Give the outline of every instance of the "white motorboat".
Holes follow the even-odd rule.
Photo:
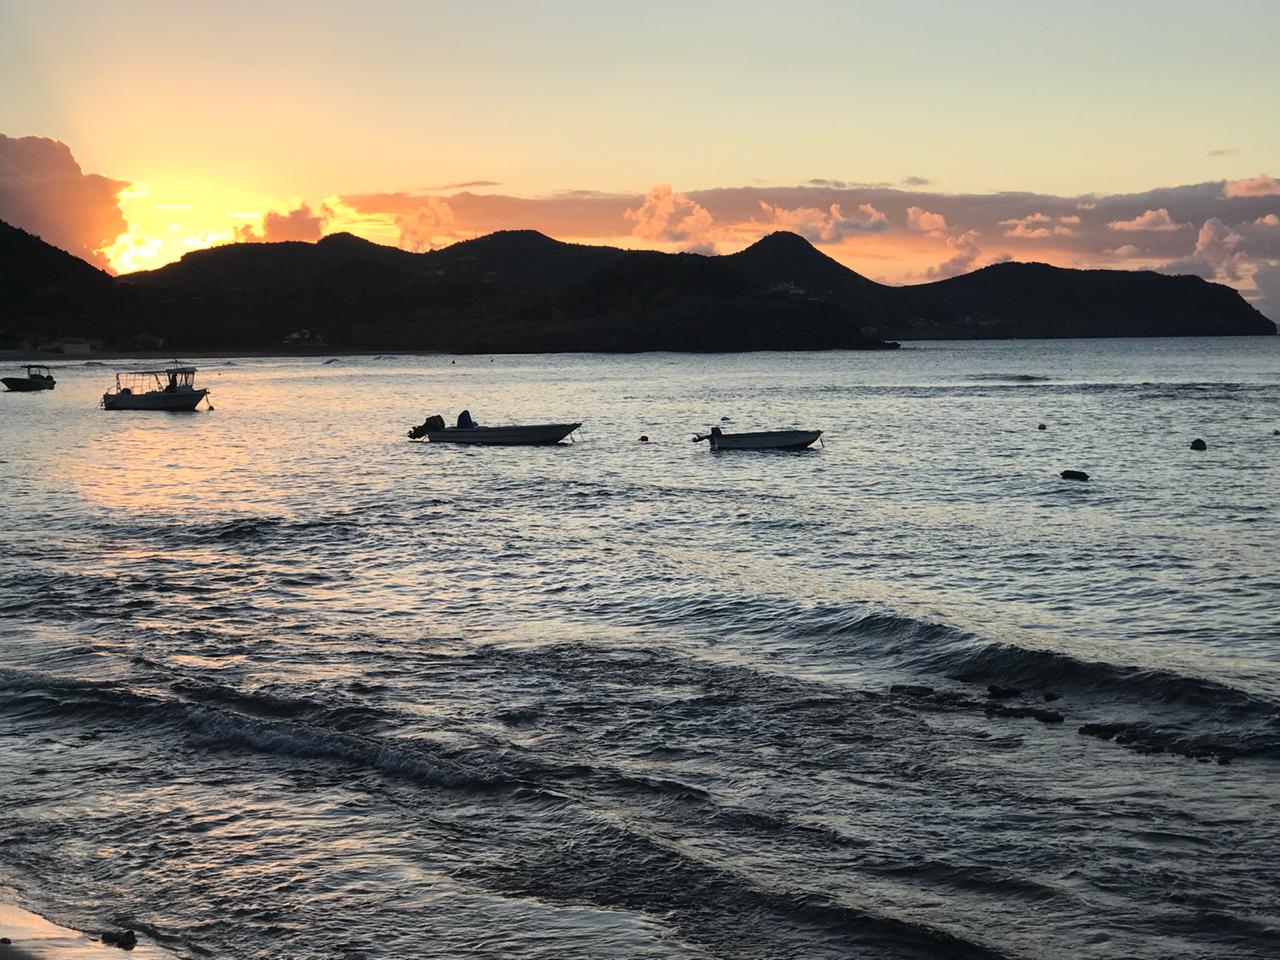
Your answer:
[[[31,392],[55,389],[56,381],[47,366],[39,365],[28,365],[24,367],[27,372],[27,377],[5,377],[0,380],[9,391],[18,392]]]
[[[196,367],[174,366],[159,370],[117,371],[115,391],[103,394],[101,406],[108,410],[192,411],[209,393],[208,388],[195,388],[194,383]]]
[[[424,423],[411,429],[408,434],[410,439],[436,443],[449,443],[479,445],[547,445],[559,443],[580,427],[581,423],[559,423],[482,427],[471,421],[470,415],[464,413],[459,426],[448,427],[440,416],[429,417]]]
[[[807,448],[820,439],[823,431],[789,430],[740,433],[723,433],[719,427],[713,427],[709,434],[694,436],[694,442],[709,441],[711,450],[798,450]]]

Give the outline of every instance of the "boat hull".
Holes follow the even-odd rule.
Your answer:
[[[479,445],[511,446],[522,445],[549,445],[561,442],[579,427],[581,423],[563,423],[466,428],[446,428],[442,430],[426,432],[424,439],[428,442]]]
[[[23,377],[7,377],[0,380],[9,391],[16,392],[32,392],[55,389],[55,381],[51,379],[47,380],[36,380]]]
[[[194,390],[173,392],[156,391],[138,394],[106,393],[102,399],[102,406],[108,410],[147,410],[170,411],[193,411],[196,407],[208,394],[208,390],[203,388]]]
[[[711,450],[798,450],[808,448],[821,437],[823,431],[773,431],[748,433],[711,435],[710,440]]]

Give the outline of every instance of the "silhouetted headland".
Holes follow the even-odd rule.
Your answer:
[[[1195,277],[1142,272],[1065,269],[1037,263],[1002,263],[951,279],[897,288],[873,282],[829,258],[796,234],[777,232],[730,256],[674,254],[562,243],[532,230],[503,231],[419,255],[340,233],[313,243],[243,243],[196,251],[163,268],[114,278],[18,229],[0,223],[0,330],[10,350],[31,336],[84,338],[110,349],[163,349],[171,351],[396,350],[459,352],[648,351],[715,351],[889,348],[904,339],[958,339],[1273,335],[1277,328],[1231,288]]]

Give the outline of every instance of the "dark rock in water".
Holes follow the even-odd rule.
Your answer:
[[[0,937],[0,945],[10,945],[12,942],[9,937]]]
[[[890,693],[895,695],[914,696],[931,696],[934,692],[934,688],[924,685],[900,684],[895,684],[890,687]]]
[[[1022,692],[1020,688],[1006,687],[1002,687],[993,684],[988,686],[988,695],[994,699],[1007,699],[1021,696]]]
[[[1089,477],[1086,472],[1074,470],[1063,470],[1060,475],[1062,479],[1080,481],[1088,481]]]
[[[1052,691],[1047,691],[1043,693],[1043,700],[1047,702],[1052,702],[1060,699],[1060,694]]]
[[[1197,438],[1192,441],[1189,448],[1194,451],[1203,451],[1207,450],[1207,445],[1203,439]]]
[[[104,931],[101,935],[101,941],[105,944],[115,946],[124,950],[132,950],[137,944],[137,937],[133,930],[127,930],[123,932]]]
[[[1037,428],[1038,430],[1042,431],[1047,430],[1047,428],[1046,424],[1042,423],[1040,423]]]
[[[988,717],[1033,718],[1045,724],[1059,724],[1064,722],[1064,715],[1057,711],[1041,709],[1034,707],[1014,707],[998,704],[988,703],[983,710]]]
[[[645,443],[649,442],[649,437],[646,435],[640,435],[639,442]]]

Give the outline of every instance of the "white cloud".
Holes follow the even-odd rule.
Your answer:
[[[1280,261],[1264,261],[1258,265],[1253,274],[1253,281],[1259,292],[1260,298],[1256,305],[1261,312],[1274,322],[1280,322]]]
[[[848,215],[844,214],[839,204],[833,204],[826,210],[804,207],[789,210],[760,200],[759,206],[768,218],[767,222],[797,233],[814,243],[834,243],[851,234],[880,232],[889,228],[890,224],[885,214],[868,203],[859,204],[858,209]]]
[[[702,252],[712,250],[718,231],[714,219],[705,207],[681,193],[674,191],[669,184],[657,184],[649,191],[643,204],[637,210],[627,209],[623,216],[634,223],[632,234],[647,240],[685,244],[687,248]]]
[[[908,229],[915,231],[925,232],[931,235],[939,235],[948,228],[944,214],[930,212],[920,207],[912,206],[907,208]]]
[[[1218,218],[1211,218],[1204,223],[1199,231],[1195,248],[1187,258],[1170,262],[1161,268],[1161,272],[1173,274],[1195,274],[1210,280],[1239,281],[1246,273],[1250,261],[1243,248],[1244,238]]]
[[[1036,212],[1021,218],[1001,220],[998,225],[1008,227],[1004,234],[1007,237],[1026,239],[1042,239],[1057,236],[1076,236],[1073,226],[1081,221],[1075,216],[1054,217],[1040,212]]]
[[[1166,208],[1147,210],[1142,214],[1130,220],[1120,220],[1108,222],[1108,226],[1111,230],[1123,232],[1170,232],[1180,230],[1189,225],[1175,222]]]
[[[1257,177],[1235,181],[1226,182],[1223,193],[1227,197],[1251,197],[1280,195],[1280,180],[1261,172]]]
[[[958,275],[970,270],[982,252],[977,241],[981,234],[975,230],[969,230],[957,236],[947,238],[946,244],[952,255],[949,259],[927,270],[926,275],[929,280],[939,280]]]

